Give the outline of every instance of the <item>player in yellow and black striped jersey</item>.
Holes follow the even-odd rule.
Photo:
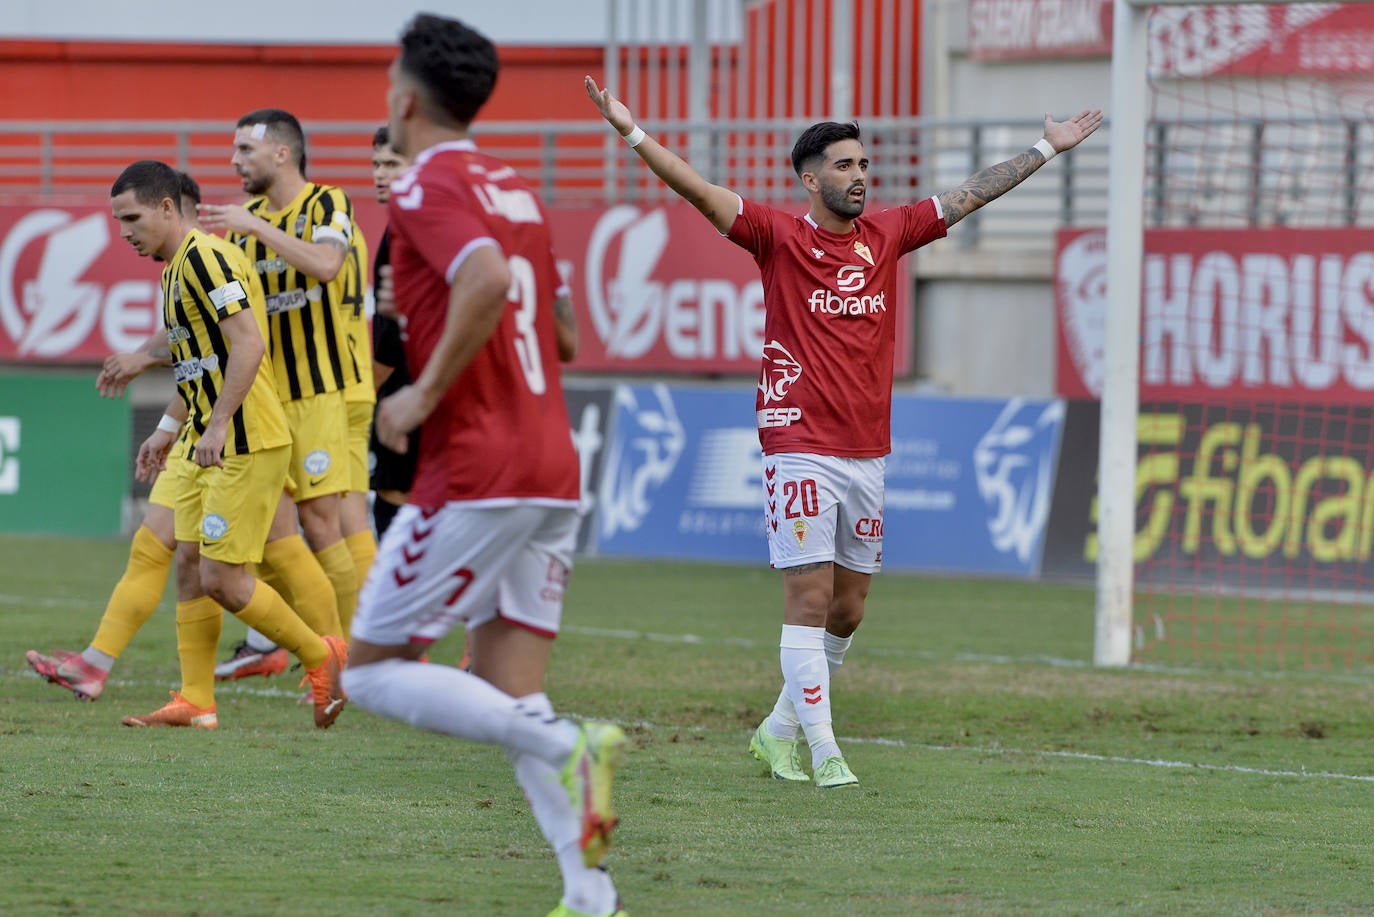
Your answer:
[[[296,117],[279,109],[260,109],[240,117],[235,132],[232,162],[251,198],[244,206],[203,205],[199,210],[205,227],[222,231],[246,253],[259,274],[267,298],[270,348],[278,387],[293,439],[290,475],[301,531],[335,591],[340,624],[345,632],[354,608],[360,579],[354,557],[343,540],[341,524],[342,495],[351,488],[347,407],[343,394],[353,375],[343,301],[349,296],[347,267],[354,234],[351,203],[343,190],[307,181],[305,136]]]
[[[229,232],[228,239],[240,246],[256,266],[266,294],[276,380],[284,401],[345,389],[350,380],[352,359],[348,346],[346,321],[347,273],[345,269],[353,231],[351,204],[342,189],[308,183],[283,208],[274,208],[267,196],[254,197],[244,206],[248,213],[306,243],[322,242],[341,246],[345,260],[333,278],[324,281],[296,267],[254,233]]]
[[[272,378],[271,363],[259,359],[254,380],[224,427],[224,442],[218,442],[218,430],[211,430],[211,419],[217,409],[223,417],[226,372],[229,362],[230,338],[220,323],[241,311],[250,311],[262,341],[266,339],[266,312],[251,308],[263,295],[258,279],[240,250],[224,240],[194,228],[187,233],[161,276],[164,317],[175,380],[194,435],[188,438],[191,447],[184,457],[196,459],[196,453],[219,448],[222,456],[234,456],[289,445],[290,436]]]
[[[162,421],[138,450],[138,475],[145,480],[163,469],[176,436],[190,439],[193,463],[185,466],[174,513],[178,569],[198,571],[199,577],[178,576],[177,625],[183,687],[167,705],[147,715],[124,718],[129,726],[217,726],[213,689],[214,652],[220,635],[221,607],[273,637],[305,664],[314,695],[316,726],[330,726],[345,703],[338,682],[347,653],[340,637],[319,637],[270,586],[256,579],[245,565],[259,559],[272,524],[290,458],[290,438],[266,355],[266,314],[260,283],[242,251],[189,225],[179,212],[177,173],[164,163],[146,160],[127,167],[111,189],[111,209],[123,236],[143,255],[168,262],[163,274],[164,319],[178,390]]]
[[[344,270],[345,277],[344,316],[349,352],[345,370],[351,378],[344,391],[348,420],[350,486],[341,503],[341,534],[352,558],[359,589],[364,581],[376,555],[376,543],[369,516],[367,493],[370,488],[369,444],[376,400],[368,302],[369,252],[365,237],[355,222],[352,240]]]

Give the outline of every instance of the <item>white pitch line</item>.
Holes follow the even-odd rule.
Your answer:
[[[1319,771],[1298,771],[1261,768],[1240,765],[1148,759],[1070,751],[1010,749],[1005,747],[985,748],[970,746],[945,746],[906,742],[892,739],[844,737],[841,742],[946,752],[968,752],[1006,756],[1020,755],[1027,756],[1056,757],[1099,762],[1173,769],[1191,769],[1277,777],[1314,778],[1363,782],[1374,782],[1374,775],[1358,775]]]
[[[1068,658],[1037,654],[1019,656],[1007,654],[984,654],[965,652],[948,653],[870,645],[860,642],[855,649],[858,654],[939,662],[955,662],[994,665],[1030,665],[1082,670],[1094,668],[1089,660]],[[1133,663],[1127,668],[1101,670],[1108,674],[1116,672],[1195,676],[1245,676],[1272,679],[1311,679],[1321,681],[1368,684],[1369,670],[1358,670],[1346,672],[1291,670],[1286,669],[1259,671],[1164,665],[1153,663]],[[668,634],[622,629],[590,627],[564,624],[560,629],[564,633],[613,639],[692,645],[716,645],[777,651],[777,642],[733,637],[709,638],[693,634]]]
[[[1374,783],[1374,775],[1359,775],[1320,771],[1296,771],[1235,765],[1139,758],[1081,752],[970,746],[945,746],[878,737],[840,737],[839,741],[847,743],[940,752],[963,752],[988,755],[1009,756],[1051,757],[1123,765],[1173,769],[1190,769],[1263,776],[1337,780]],[[300,700],[302,691],[271,686],[259,687],[229,683],[216,685],[216,691],[221,694],[245,696],[280,697]],[[703,732],[707,729],[700,725],[680,725],[656,723],[649,721],[621,721],[619,725],[656,731],[667,730],[678,732]],[[125,688],[136,688],[149,683],[111,678],[107,685]],[[587,717],[568,711],[573,716],[582,720]],[[38,678],[31,672],[25,672],[29,677]]]

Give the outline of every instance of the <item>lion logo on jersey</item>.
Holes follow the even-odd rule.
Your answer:
[[[775,340],[765,345],[763,349],[763,367],[758,387],[765,404],[782,400],[792,386],[802,375],[802,366],[781,343]]]

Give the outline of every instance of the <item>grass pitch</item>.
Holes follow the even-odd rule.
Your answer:
[[[1091,669],[1092,592],[1075,588],[886,575],[876,578],[867,618],[833,687],[837,733],[862,786],[828,793],[768,780],[745,750],[749,734],[776,697],[780,591],[776,573],[744,567],[583,560],[575,573],[548,687],[559,711],[621,721],[634,741],[616,791],[623,822],[608,862],[630,914],[1075,915],[1374,914],[1374,688],[1364,679],[1332,675]],[[0,538],[0,914],[547,914],[561,894],[557,870],[500,751],[412,730],[349,708],[332,730],[317,732],[290,676],[221,686],[217,732],[125,729],[119,716],[158,707],[178,681],[170,596],[121,660],[101,700],[85,705],[29,673],[22,651],[86,645],[127,555],[125,542]],[[462,648],[452,640],[436,647],[436,662],[455,662]],[[242,629],[226,621],[225,650]]]

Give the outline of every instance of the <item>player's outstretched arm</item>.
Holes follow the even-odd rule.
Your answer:
[[[585,76],[584,83],[587,93],[602,115],[632,147],[656,175],[676,193],[699,210],[722,234],[728,232],[739,212],[739,198],[733,190],[708,182],[680,157],[637,128],[627,107],[612,94],[609,88],[601,90],[590,76]]]
[[[1085,110],[1076,116],[1063,122],[1054,122],[1047,113],[1044,120],[1044,137],[1028,150],[1010,159],[977,172],[957,188],[938,195],[946,226],[952,226],[964,217],[1015,187],[1036,171],[1056,154],[1071,149],[1096,130],[1102,123],[1102,110]]]

